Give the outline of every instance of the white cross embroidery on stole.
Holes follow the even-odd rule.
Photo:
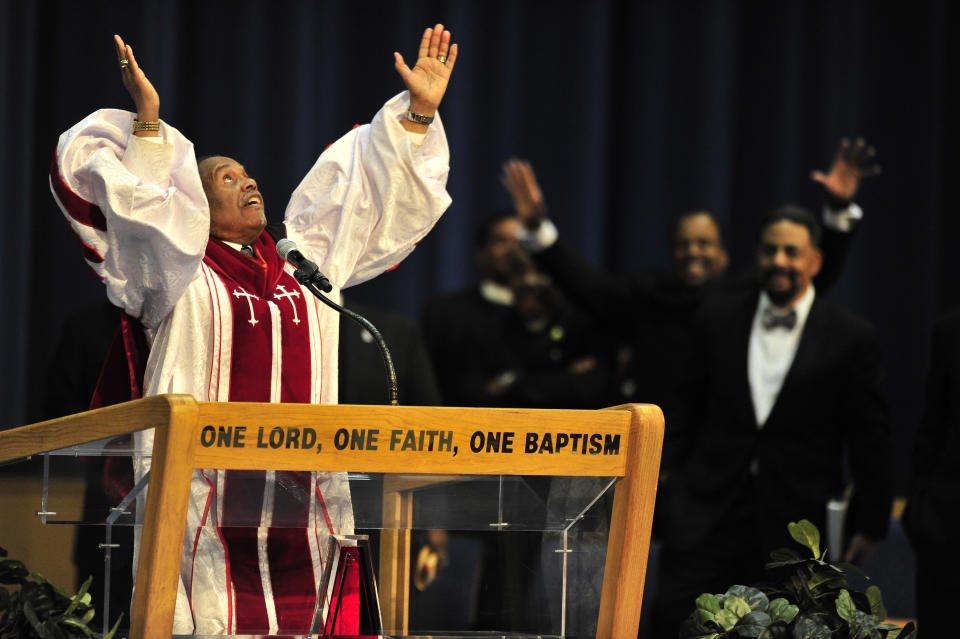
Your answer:
[[[292,298],[295,297],[299,298],[301,294],[297,291],[287,291],[283,285],[277,285],[277,289],[283,293],[281,294],[274,293],[274,299],[280,299],[287,298],[293,309],[294,314],[293,323],[298,325],[300,322],[297,312],[296,304]]]
[[[255,318],[254,310],[251,299],[260,299],[255,295],[248,293],[241,288],[239,288],[232,293],[237,298],[246,297],[250,312],[251,315],[248,321],[253,327],[259,322]]]

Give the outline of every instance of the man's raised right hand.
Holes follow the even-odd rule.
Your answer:
[[[514,204],[514,209],[521,222],[528,230],[535,231],[546,217],[546,206],[542,192],[538,184],[531,165],[528,161],[515,158],[511,158],[504,162],[502,169],[501,181],[510,194]]]
[[[124,42],[120,35],[114,35],[114,39],[123,83],[134,102],[136,107],[138,120],[144,122],[150,122],[159,120],[159,95],[136,61],[132,47]],[[138,131],[136,135],[146,137],[160,135],[155,131]],[[127,64],[122,64],[123,60],[127,60]]]

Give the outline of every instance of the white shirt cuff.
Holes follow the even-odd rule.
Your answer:
[[[840,232],[850,232],[854,227],[863,217],[863,210],[855,203],[851,203],[846,208],[837,210],[832,209],[828,206],[824,206],[823,213],[823,224],[828,228]]]
[[[532,231],[524,227],[518,232],[517,240],[521,247],[531,253],[538,253],[551,247],[558,240],[558,229],[550,219],[544,219],[536,230]]]

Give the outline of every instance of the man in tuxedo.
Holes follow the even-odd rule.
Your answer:
[[[810,211],[787,204],[773,211],[761,226],[757,250],[759,284],[732,288],[706,301],[694,320],[695,350],[682,391],[682,410],[675,413],[672,427],[683,444],[679,466],[663,480],[657,506],[663,548],[655,622],[658,636],[673,636],[701,592],[722,592],[735,583],[751,584],[763,577],[762,568],[771,549],[793,545],[786,531],[787,522],[807,518],[825,532],[826,502],[843,493],[845,456],[855,486],[845,528],[850,534],[846,554],[831,558],[860,562],[886,533],[892,497],[889,442],[890,419],[881,388],[880,352],[874,331],[867,323],[821,299],[812,283],[823,263],[820,226]]]

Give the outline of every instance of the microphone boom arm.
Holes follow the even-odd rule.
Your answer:
[[[383,360],[387,376],[387,386],[390,405],[399,406],[397,379],[392,357],[384,339],[376,327],[368,320],[362,316],[338,304],[326,297],[320,289],[322,288],[314,280],[315,273],[302,273],[299,268],[294,274],[297,280],[309,290],[323,303],[358,324],[372,335],[378,346]]]

